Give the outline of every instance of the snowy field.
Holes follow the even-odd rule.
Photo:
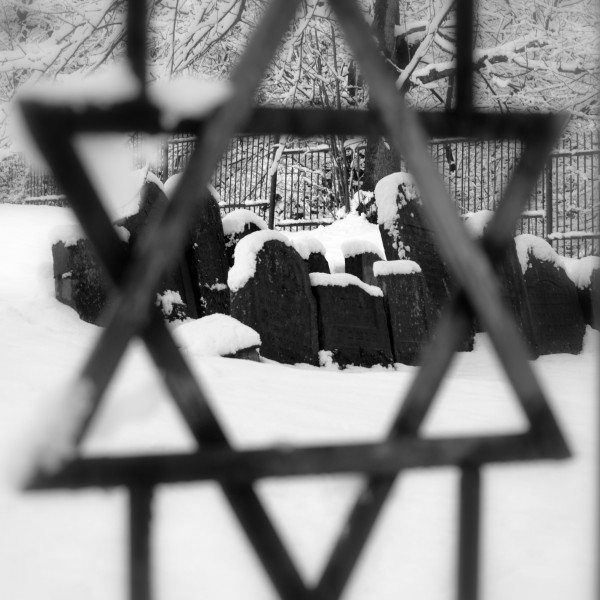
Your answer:
[[[125,494],[121,491],[54,492],[23,495],[14,485],[16,467],[33,442],[31,430],[42,425],[52,400],[76,372],[97,338],[98,328],[80,321],[73,310],[54,301],[50,231],[75,219],[65,208],[0,205],[0,555],[0,598],[4,600],[124,600],[126,596]],[[594,594],[597,468],[597,333],[588,329],[584,354],[544,356],[533,363],[574,452],[573,460],[487,467],[484,472],[482,599],[488,600],[591,600]],[[335,370],[186,355],[212,396],[213,406],[235,446],[248,448],[266,445],[376,440],[385,433],[415,369],[409,367]],[[453,468],[407,472],[395,487],[344,597],[349,600],[405,598],[431,600],[454,598],[458,474]],[[274,593],[216,486],[201,484],[160,488],[155,500],[154,579],[157,599],[273,600]],[[141,345],[136,342],[130,350],[83,450],[90,454],[178,451],[194,447]],[[303,575],[315,581],[357,492],[361,478],[345,476],[262,482],[257,487]],[[477,336],[475,352],[460,355],[424,426],[426,435],[520,431],[526,425],[484,334]],[[380,244],[376,227],[353,217],[316,231],[335,270],[341,270],[341,242],[356,237]]]

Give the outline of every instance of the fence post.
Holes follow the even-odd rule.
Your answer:
[[[458,580],[458,593],[457,600],[477,600],[479,584],[479,555],[480,549],[479,545],[480,531],[480,491],[481,483],[480,470],[478,466],[466,465],[461,470],[459,519]]]
[[[151,600],[151,582],[150,533],[151,511],[153,487],[142,484],[134,484],[129,487],[129,533],[130,555],[130,579],[129,583],[130,589],[129,600]]]
[[[552,240],[548,237],[553,231],[554,228],[553,223],[553,187],[552,183],[553,173],[553,157],[551,153],[545,170],[546,178],[546,232],[545,232],[547,241],[552,245]]]
[[[166,139],[161,142],[161,165],[163,180],[164,183],[169,177],[169,146],[168,139]]]
[[[272,174],[270,178],[270,187],[269,210],[268,228],[272,230],[274,229],[275,210],[276,197],[277,179],[277,173],[278,169],[274,168]],[[280,136],[277,136],[276,141],[275,148],[273,148],[273,156],[271,165],[269,165],[269,171],[274,163],[279,143],[280,143]]]

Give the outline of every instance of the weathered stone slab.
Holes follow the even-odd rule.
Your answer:
[[[598,325],[594,317],[594,308],[592,288],[592,282],[599,277],[598,273],[600,270],[600,257],[594,256],[588,256],[571,262],[569,270],[569,275],[576,287],[583,316],[585,323],[597,329]]]
[[[386,260],[409,259],[420,265],[428,287],[435,308],[438,312],[449,298],[451,285],[448,271],[435,246],[435,235],[423,221],[420,210],[421,201],[411,175],[400,171],[387,176],[380,180],[375,188],[375,199],[377,204],[379,229],[381,234]]]
[[[279,232],[267,230],[253,233],[242,239],[237,246],[234,265],[230,271],[228,281],[231,292],[231,315],[259,333],[262,343],[260,352],[264,357],[288,364],[301,363],[318,364],[318,335],[316,303],[311,291],[308,267],[285,235]]]
[[[352,240],[344,242],[341,246],[342,253],[345,261],[345,272],[355,276],[368,285],[378,286],[373,272],[373,263],[384,260],[384,255],[376,245],[370,242],[363,240]]]
[[[164,209],[168,203],[162,184],[152,173],[148,173],[141,179],[138,197],[129,203],[128,210],[114,223],[125,228],[130,233],[129,242],[131,246],[135,245],[143,231],[147,228],[150,221],[156,213]],[[194,318],[198,316],[192,294],[193,288],[188,267],[183,260],[164,276],[160,286],[159,297],[166,292],[174,292],[180,295],[182,306],[178,309],[177,314],[184,310],[186,315]],[[170,315],[163,311],[166,317],[170,319]]]
[[[190,234],[190,246],[186,254],[187,265],[191,273],[194,290],[194,298],[196,310],[199,317],[205,316],[217,313],[230,314],[230,296],[227,284],[227,278],[229,267],[226,248],[226,243],[218,203],[212,195],[208,194],[204,202],[200,204],[201,209],[198,213]]]
[[[330,273],[329,265],[325,255],[326,251],[324,246],[319,240],[312,236],[303,236],[299,237],[294,237],[291,241],[293,246],[303,259],[307,265],[309,273]]]
[[[379,228],[387,260],[409,259],[415,262],[421,267],[436,315],[449,300],[452,287],[451,279],[445,264],[438,252],[435,243],[435,233],[425,224],[420,211],[421,201],[412,177],[406,172],[397,172],[382,178],[375,187],[375,198],[377,206]],[[459,349],[463,351],[473,350],[475,329],[474,325]]]
[[[408,260],[375,262],[374,270],[377,283],[383,292],[388,314],[394,361],[412,365],[419,364],[419,359],[424,346],[432,338],[434,321],[434,311],[425,280],[418,264]]]
[[[55,285],[55,296],[61,302],[73,308],[82,320],[94,324],[102,325],[102,314],[107,302],[109,283],[108,277],[104,273],[96,257],[90,242],[85,238],[57,241],[52,247],[53,265]]]
[[[234,253],[238,242],[248,235],[257,231],[265,230],[268,228],[267,224],[262,218],[252,211],[245,209],[236,209],[223,217],[222,222],[226,248],[227,258],[229,267],[232,267],[234,263]]]
[[[597,330],[600,330],[600,269],[595,269],[591,275],[590,295],[591,309],[591,326]]]
[[[343,274],[328,274],[314,273],[310,275],[313,292],[317,300],[319,331],[319,346],[321,350],[331,352],[334,361],[342,367],[351,364],[369,367],[376,364],[389,365],[393,363],[393,357],[382,292],[379,288],[365,284],[353,275]]]
[[[529,345],[532,358],[536,356],[535,344],[531,343],[533,335],[532,315],[521,267],[514,242],[511,242],[506,250],[503,259],[496,265],[496,271],[501,287],[501,294],[506,306],[510,311],[520,332]],[[485,210],[468,215],[465,220],[466,228],[474,239],[478,240],[482,238],[489,223],[494,215],[493,211]],[[476,317],[475,322],[477,331],[483,331],[480,321]]]
[[[562,260],[544,240],[531,235],[521,235],[516,238],[517,251],[523,274],[532,316],[533,336],[531,344],[539,354],[568,353],[577,354],[582,350],[585,325],[575,286],[566,273],[563,267]]]

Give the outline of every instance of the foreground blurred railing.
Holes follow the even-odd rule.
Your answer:
[[[47,104],[40,99],[25,100],[21,106],[30,131],[53,171],[113,283],[116,293],[108,322],[72,388],[64,392],[72,408],[68,428],[58,432],[33,463],[27,489],[42,489],[122,486],[129,490],[130,550],[129,555],[130,599],[151,599],[151,509],[154,487],[181,481],[216,480],[282,600],[339,600],[392,489],[404,469],[448,465],[461,471],[456,598],[462,600],[478,599],[482,471],[487,463],[568,458],[569,450],[528,360],[528,351],[503,303],[494,268],[512,242],[514,230],[566,120],[562,115],[481,114],[472,107],[473,0],[457,1],[456,106],[446,113],[414,113],[407,108],[382,58],[357,2],[350,0],[328,0],[369,85],[371,105],[370,111],[253,108],[256,87],[301,1],[272,0],[231,77],[232,93],[213,113],[177,123],[168,133],[195,133],[198,140],[169,205],[150,224],[131,251],[125,249],[86,174],[72,141],[77,133],[138,130],[149,133],[164,131],[159,113],[146,96],[146,1],[129,0],[127,56],[140,85],[140,96],[111,106]],[[234,134],[384,136],[404,159],[422,194],[422,210],[436,236],[438,248],[455,282],[455,294],[441,314],[434,336],[385,439],[377,443],[301,448],[268,448],[237,452],[230,444],[199,381],[195,378],[154,306],[154,292],[165,272],[179,259],[191,217],[207,203],[197,204],[198,191],[205,188]],[[198,443],[198,451],[192,454],[94,459],[80,457],[77,452],[131,339],[141,336],[187,426]],[[453,356],[469,331],[474,313],[484,327],[529,426],[520,434],[424,439],[419,431],[449,368]],[[341,472],[361,472],[366,480],[318,583],[305,582],[253,489],[253,483],[262,478]],[[525,146],[480,245],[470,239],[427,147],[426,138],[520,139]]]

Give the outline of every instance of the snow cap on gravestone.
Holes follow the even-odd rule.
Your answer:
[[[172,200],[176,189],[178,184],[182,177],[182,173],[176,173],[167,179],[164,184],[164,192],[166,196],[169,200]],[[219,203],[221,202],[220,194],[219,194],[212,184],[207,184],[207,189],[213,198]]]
[[[307,265],[310,273],[330,273],[330,268],[326,256],[326,250],[321,241],[314,236],[306,235],[293,237],[291,241],[293,246],[303,259]]]
[[[394,224],[397,218],[398,209],[404,206],[410,201],[414,200],[419,201],[419,194],[415,183],[411,175],[405,172],[397,172],[386,176],[377,183],[374,191],[377,208],[378,221],[378,225],[382,225],[388,230],[394,227]]]

